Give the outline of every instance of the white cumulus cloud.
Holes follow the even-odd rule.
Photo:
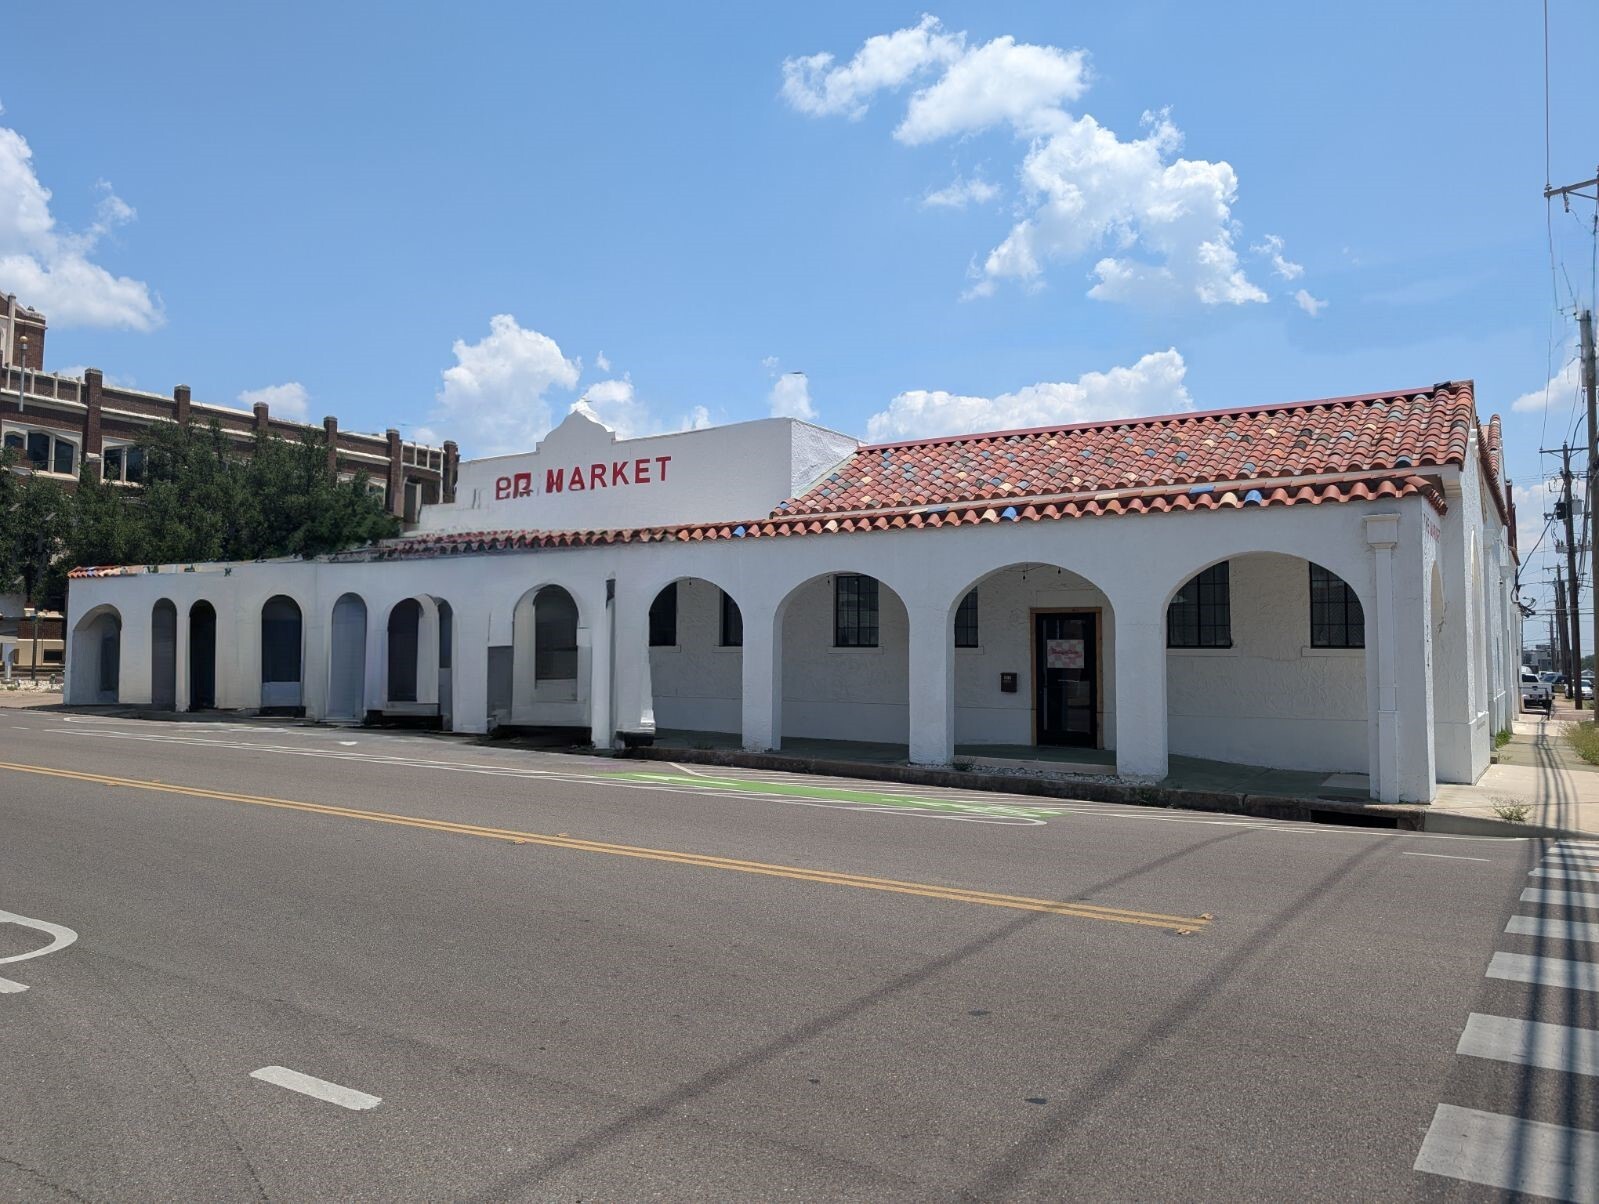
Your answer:
[[[946,187],[927,193],[922,202],[924,206],[963,209],[970,203],[984,204],[996,198],[1000,191],[998,187],[979,177],[968,178],[958,177]]]
[[[924,16],[917,26],[869,38],[848,64],[836,67],[833,54],[821,53],[786,60],[783,66],[783,97],[798,111],[816,116],[841,115],[857,120],[866,112],[871,94],[886,88],[896,88],[925,73],[932,66],[957,60],[964,51],[964,35],[946,34],[935,16]]]
[[[1252,245],[1250,250],[1256,254],[1269,259],[1276,274],[1284,280],[1292,280],[1301,276],[1304,271],[1303,265],[1286,259],[1284,255],[1285,241],[1280,235],[1267,234],[1261,243]]]
[[[1330,304],[1325,299],[1317,299],[1306,290],[1302,288],[1294,292],[1294,299],[1296,303],[1302,310],[1313,318],[1319,316],[1320,312]]]
[[[1515,412],[1541,412],[1547,400],[1550,405],[1560,407],[1569,403],[1581,385],[1580,362],[1573,353],[1567,360],[1564,366],[1544,386],[1523,394],[1511,403],[1511,410]]]
[[[1019,219],[976,269],[969,295],[988,296],[1006,279],[1036,287],[1050,263],[1078,260],[1098,251],[1090,297],[1136,303],[1185,297],[1209,305],[1265,302],[1267,294],[1248,279],[1235,248],[1237,178],[1229,163],[1177,157],[1183,137],[1166,112],[1145,113],[1143,136],[1126,141],[1089,115],[1074,115],[1066,108],[1086,94],[1090,78],[1086,52],[1019,42],[1009,35],[971,46],[964,34],[948,34],[934,17],[925,17],[917,26],[870,39],[845,67],[825,53],[784,62],[784,96],[797,110],[815,116],[861,116],[874,94],[919,83],[893,136],[911,146],[1003,127],[1027,147],[1018,173],[1024,201]]]
[[[96,183],[100,196],[93,223],[78,233],[62,229],[49,211],[52,194],[35,173],[30,145],[13,129],[0,127],[0,282],[23,303],[44,312],[53,325],[103,327],[150,331],[163,324],[162,309],[145,282],[112,273],[91,259],[100,242],[116,228],[134,220],[136,212],[103,181]]]
[[[309,408],[309,392],[300,382],[288,382],[283,384],[243,391],[238,396],[238,400],[244,408],[253,409],[254,404],[263,402],[267,404],[273,416],[300,422],[308,422]]]
[[[774,382],[768,398],[770,413],[773,417],[790,417],[812,422],[817,416],[810,397],[808,379],[803,372],[791,372],[779,376]]]
[[[887,409],[869,417],[866,438],[874,443],[994,430],[1016,429],[1185,411],[1194,407],[1184,383],[1186,364],[1176,348],[1145,355],[1133,365],[1086,373],[1074,381],[1043,382],[991,397],[961,395],[940,391],[913,390],[894,396]]]
[[[585,412],[625,439],[711,425],[710,411],[700,404],[673,418],[662,414],[658,407],[639,395],[629,374],[597,380],[581,388],[582,363],[566,356],[553,337],[520,325],[512,314],[492,316],[488,335],[473,343],[457,339],[452,349],[457,363],[445,369],[433,412],[426,427],[430,440],[455,439],[469,458],[530,451],[565,414],[575,409]],[[609,363],[602,354],[595,358],[607,372]]]

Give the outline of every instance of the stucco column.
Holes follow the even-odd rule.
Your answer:
[[[302,639],[301,702],[307,718],[321,720],[326,716],[329,673],[328,655],[330,643],[328,627],[329,620],[318,601],[313,609],[302,609]]]
[[[368,603],[365,637],[366,644],[362,709],[356,720],[364,721],[368,711],[381,710],[386,706],[387,686],[387,627],[389,607],[383,600]]]
[[[1434,725],[1432,682],[1433,632],[1436,620],[1432,613],[1430,580],[1431,558],[1423,552],[1419,519],[1413,540],[1402,544],[1400,515],[1367,515],[1364,534],[1373,554],[1373,614],[1367,614],[1368,674],[1375,676],[1371,785],[1372,796],[1383,802],[1428,802],[1435,794]]]
[[[190,688],[189,647],[191,627],[189,605],[181,605],[177,607],[175,630],[174,671],[174,710],[179,713],[187,712],[190,706]]]
[[[488,729],[488,617],[486,609],[458,606],[453,609],[452,626],[452,731],[466,733],[485,733]]]
[[[126,705],[150,705],[152,701],[152,660],[153,624],[151,607],[147,604],[123,614],[119,644],[118,703]]]
[[[615,600],[607,596],[615,589],[608,579],[604,593],[590,604],[590,611],[594,617],[590,631],[589,688],[591,740],[596,749],[614,748],[616,726],[613,715],[613,644],[615,637]]]
[[[1168,774],[1166,627],[1162,597],[1146,590],[1129,599],[1118,597],[1114,602],[1114,629],[1116,770],[1118,775],[1162,779]]]
[[[741,686],[742,746],[747,751],[762,752],[780,748],[782,727],[782,615],[764,600],[751,599],[743,615],[742,682]]]
[[[615,697],[613,703],[614,722],[613,730],[631,733],[653,733],[656,729],[653,705],[653,687],[650,657],[648,616],[651,599],[642,592],[619,580],[613,609],[615,627],[614,662]]]
[[[950,606],[935,604],[907,605],[909,624],[909,759],[914,764],[947,765],[952,761],[954,746],[954,661],[952,615]]]

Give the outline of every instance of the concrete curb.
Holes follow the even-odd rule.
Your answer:
[[[1423,805],[1361,803],[1347,800],[1178,789],[1157,785],[1135,785],[1102,778],[1045,778],[909,765],[859,763],[725,749],[677,749],[650,746],[614,752],[616,759],[680,762],[735,768],[751,768],[949,788],[1164,808],[1177,808],[1269,819],[1461,835],[1522,838],[1595,839],[1594,833],[1445,812]]]

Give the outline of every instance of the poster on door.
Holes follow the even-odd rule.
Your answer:
[[[1084,665],[1084,655],[1085,641],[1080,639],[1049,639],[1046,643],[1046,667],[1050,669],[1082,669]]]

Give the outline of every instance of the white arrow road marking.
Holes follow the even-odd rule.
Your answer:
[[[9,923],[43,932],[52,938],[49,944],[33,951],[1,958],[0,964],[13,963],[39,957],[66,947],[78,940],[78,933],[67,927],[29,918],[5,911],[0,911],[0,923]],[[26,985],[0,977],[0,993],[20,993],[29,989]]]
[[[280,1066],[268,1066],[252,1072],[250,1077],[333,1103],[351,1110],[364,1110],[373,1108],[382,1102],[381,1098],[342,1086]]]
[[[0,910],[0,923],[9,923],[41,931],[52,937],[51,943],[39,949],[24,953],[0,958],[0,964],[14,963],[46,955],[66,947],[78,940],[78,933],[67,927],[26,917]]]

